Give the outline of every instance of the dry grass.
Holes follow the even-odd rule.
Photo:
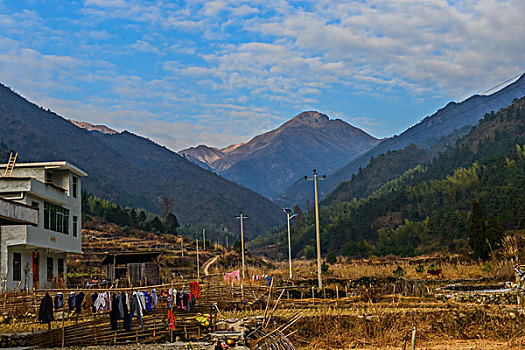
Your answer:
[[[354,280],[364,276],[377,278],[396,277],[403,277],[409,279],[436,279],[426,272],[430,269],[441,269],[442,275],[438,278],[451,280],[458,279],[485,279],[493,281],[506,281],[514,279],[513,263],[509,260],[499,260],[491,262],[477,262],[465,261],[458,258],[445,260],[435,259],[415,259],[370,259],[343,261],[330,265],[327,276],[330,277]],[[293,272],[294,278],[317,278],[317,266],[315,260],[293,260]],[[284,279],[288,277],[288,264],[284,262],[274,263],[275,269],[259,269],[260,273],[264,273]],[[400,276],[394,273],[399,265],[404,273]],[[249,270],[256,270],[254,267]]]

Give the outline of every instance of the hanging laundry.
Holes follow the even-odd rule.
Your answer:
[[[47,291],[44,297],[41,301],[39,310],[38,321],[41,323],[49,323],[53,321],[54,320],[53,309],[53,300]]]
[[[200,297],[201,293],[201,291],[200,286],[198,281],[194,281],[189,283],[190,288],[190,292],[195,298],[196,299]]]
[[[145,299],[145,309],[148,311],[152,311],[152,301],[150,295],[145,291],[140,292],[144,295]]]
[[[54,303],[55,309],[56,312],[59,309],[64,307],[64,301],[63,294],[60,292],[55,295]]]
[[[70,292],[68,299],[68,304],[69,312],[73,311],[75,307],[75,294],[74,292]]]
[[[132,318],[131,313],[127,310],[131,310],[128,307],[128,303],[129,299],[128,295],[124,292],[122,292],[121,295],[121,302],[123,310],[123,322],[124,328],[127,332],[131,330],[132,322]]]
[[[186,293],[185,292],[182,296],[182,309],[187,312],[191,310],[191,299],[190,294]]]
[[[85,293],[81,292],[79,292],[79,293],[75,295],[75,312],[77,313],[81,313],[82,305],[85,295]]]
[[[110,319],[111,329],[116,331],[118,327],[117,323],[118,323],[119,314],[118,299],[118,295],[114,293],[112,300],[112,305],[110,313]]]
[[[95,301],[94,300],[93,306],[94,312],[97,310],[105,311],[105,310],[109,309],[108,306],[106,295],[107,294],[105,291],[104,293],[98,294]]]
[[[233,280],[240,281],[240,270],[235,270],[235,271],[228,273],[224,273],[224,280],[228,282]]]
[[[157,307],[158,299],[157,295],[156,290],[154,287],[151,291],[151,300],[153,308],[155,308]]]
[[[92,311],[94,314],[97,310],[96,305],[95,307],[95,303],[98,298],[99,294],[96,293],[98,292],[94,292],[91,296],[92,306]]]
[[[266,286],[270,286],[271,284],[272,277],[269,277],[268,275],[267,279]]]
[[[131,297],[131,317],[136,316],[139,323],[141,327],[141,329],[144,329],[144,326],[142,318],[143,315],[139,299],[138,293],[136,292],[135,291]]]
[[[112,310],[112,303],[111,294],[110,292],[106,292],[102,294],[104,294],[105,304],[106,305],[105,310]]]
[[[118,318],[120,319],[124,319],[124,306],[125,302],[123,299],[123,295],[121,295],[125,293],[121,292],[123,293],[117,293],[117,300]]]
[[[169,308],[167,318],[170,328],[171,331],[175,330],[176,324],[177,324],[175,316],[172,310],[170,309]]]
[[[137,294],[136,294],[140,303],[141,311],[144,313],[147,309],[147,305],[146,307],[147,301],[147,299],[145,293],[145,292],[140,291],[142,292],[137,292]]]

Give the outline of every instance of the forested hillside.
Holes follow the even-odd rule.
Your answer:
[[[359,182],[366,183],[357,175],[354,179],[356,186],[345,196],[337,196],[321,208],[322,248],[324,252],[332,251],[348,256],[384,255],[388,254],[411,255],[439,250],[468,251],[469,214],[474,201],[479,201],[485,220],[493,215],[505,230],[525,227],[525,150],[525,97],[496,113],[487,114],[484,119],[465,136],[427,165],[418,165],[396,178],[384,184],[367,196],[359,199],[348,199],[366,190],[359,187]],[[313,255],[315,246],[314,221],[310,214],[293,226],[292,245],[295,255]],[[361,176],[374,176],[364,168]],[[419,152],[415,149],[408,150],[417,156]],[[283,244],[285,236],[283,232],[280,237]],[[376,162],[382,161],[380,156]]]
[[[459,131],[463,130],[465,135],[469,128],[477,124],[480,119],[487,113],[498,110],[511,104],[514,98],[520,98],[525,96],[525,73],[515,82],[489,95],[474,95],[459,103],[451,102],[430,116],[425,117],[422,121],[409,128],[399,135],[387,139],[354,160],[348,159],[346,165],[334,173],[319,166],[317,169],[328,175],[326,179],[319,188],[320,197],[323,198],[333,191],[341,183],[347,181],[362,168],[366,167],[372,157],[385,154],[389,151],[402,149],[413,143],[421,149],[431,147],[442,138]],[[276,201],[278,204],[292,206],[296,204],[303,206],[307,198],[311,198],[310,185],[299,178],[295,183],[280,194]]]
[[[253,237],[264,232],[282,220],[281,209],[269,200],[252,191],[201,168],[168,149],[142,137],[126,132],[111,134],[104,134],[97,131],[88,131],[75,125],[57,114],[34,105],[4,86],[0,84],[0,148],[19,151],[19,160],[23,162],[65,160],[71,162],[87,172],[89,176],[83,179],[83,188],[89,193],[116,203],[124,207],[142,208],[155,213],[160,213],[159,198],[166,195],[173,199],[172,210],[182,224],[217,225],[220,230],[238,231],[238,222],[235,217],[241,210],[250,217],[246,231],[247,237]],[[7,162],[6,155],[0,162]]]

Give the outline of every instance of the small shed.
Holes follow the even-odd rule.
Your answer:
[[[102,262],[102,266],[106,266],[106,279],[111,281],[112,283],[116,280],[127,281],[133,286],[137,286],[156,285],[160,284],[160,277],[159,266],[155,260],[162,252],[155,252],[149,251],[147,252],[132,252],[108,253]]]

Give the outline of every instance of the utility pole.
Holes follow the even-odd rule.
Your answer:
[[[284,208],[283,210],[287,215],[288,239],[288,243],[289,261],[289,279],[292,280],[292,263],[291,246],[290,219],[298,215],[299,214],[293,213],[292,209],[288,208]],[[292,215],[289,214],[294,214]]]
[[[236,217],[236,219],[240,219],[241,242],[241,246],[242,266],[242,279],[245,279],[245,258],[244,243],[243,224],[243,220],[248,218],[249,217],[243,216],[242,212],[241,212],[239,217]]]
[[[196,255],[197,271],[197,279],[200,279],[200,274],[199,257],[199,243],[197,238],[196,241]]]
[[[206,243],[205,238],[205,230],[203,227],[203,252],[205,249],[205,241]]]
[[[184,239],[181,235],[181,256],[184,257]]]
[[[318,285],[319,289],[322,289],[322,283],[321,260],[321,252],[320,241],[319,218],[318,195],[318,185],[317,187],[318,175],[315,168],[313,171],[313,179],[311,179],[305,176],[305,180],[313,180],[314,182],[314,194],[315,208],[316,230],[317,252],[318,277]],[[322,179],[326,179],[326,175],[322,175]]]

